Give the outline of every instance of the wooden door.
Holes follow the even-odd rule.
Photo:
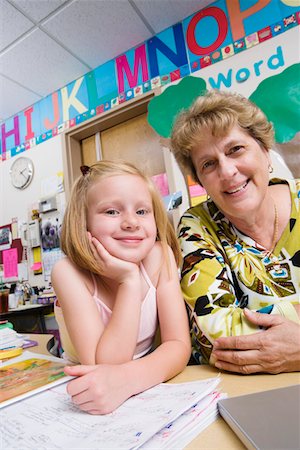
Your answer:
[[[82,164],[85,165],[90,166],[96,162],[97,161],[96,142],[96,135],[93,135],[81,141],[81,154]]]
[[[159,141],[159,136],[150,126],[147,121],[147,115],[143,114],[107,129],[100,132],[100,137],[99,148],[97,152],[97,142],[96,135],[91,136],[81,141],[82,164],[89,165],[93,164],[99,159],[125,160],[132,163],[149,175],[156,175],[165,172],[165,168],[163,151]]]

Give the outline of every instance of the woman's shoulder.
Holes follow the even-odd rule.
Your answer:
[[[224,215],[218,208],[212,200],[208,200],[208,201],[198,204],[188,209],[182,216],[179,223],[178,228],[178,235],[180,239],[187,239],[189,234],[197,234],[206,235],[207,233],[212,234],[217,233],[219,228],[223,228],[224,224]]]
[[[279,178],[275,177],[276,178],[271,178],[269,182],[269,185],[273,187],[281,188],[281,189],[285,187],[289,188],[290,191],[298,194],[300,189],[300,178],[286,179]]]
[[[182,216],[182,219],[187,218],[198,218],[203,216],[208,213],[207,212],[208,203],[209,202],[205,201],[192,206],[186,210]]]
[[[289,184],[291,192],[298,198],[300,198],[300,178],[295,178],[297,179],[289,180]]]
[[[274,192],[275,192],[277,197],[280,201],[288,203],[288,200],[291,198],[299,199],[300,197],[300,179],[286,179],[288,180],[275,178],[270,180],[270,189]]]

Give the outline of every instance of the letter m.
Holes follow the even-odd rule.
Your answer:
[[[116,58],[116,65],[118,81],[118,85],[119,93],[125,91],[124,74],[125,72],[128,82],[130,88],[135,87],[138,83],[139,68],[141,65],[142,71],[142,77],[143,83],[149,79],[148,72],[145,43],[134,50],[134,68],[133,75],[130,69],[126,54],[124,54]]]

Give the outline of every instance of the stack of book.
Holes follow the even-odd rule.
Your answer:
[[[13,325],[7,321],[2,321],[0,324],[0,361],[6,359],[17,356],[21,354],[23,349],[22,348],[24,341],[23,336],[19,334],[13,329]]]

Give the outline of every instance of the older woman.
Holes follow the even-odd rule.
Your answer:
[[[205,202],[189,209],[182,217],[179,226],[179,236],[184,257],[181,286],[189,310],[194,358],[200,363],[209,362],[219,368],[242,373],[263,372],[273,373],[300,370],[300,199],[300,180],[269,179],[272,168],[269,150],[273,145],[273,128],[259,108],[240,95],[216,91],[211,91],[198,98],[191,107],[180,114],[175,123],[171,139],[171,148],[184,174],[190,174],[206,189],[209,199]]]

